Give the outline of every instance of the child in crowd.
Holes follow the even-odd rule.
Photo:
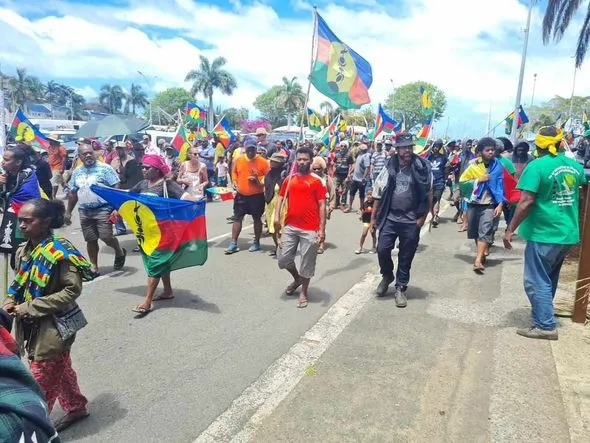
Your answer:
[[[363,253],[363,246],[368,233],[370,228],[371,215],[372,215],[374,203],[373,192],[372,188],[369,188],[362,208],[362,212],[360,218],[363,224],[363,229],[360,240],[360,248],[355,251],[355,254],[359,254]],[[377,241],[375,228],[371,229],[372,243],[372,248],[371,253],[376,253],[376,247]]]
[[[217,163],[216,167],[217,177],[217,181],[216,183],[218,187],[227,187],[228,183],[228,177],[227,179],[228,171],[228,166],[226,161],[225,156],[220,156]]]

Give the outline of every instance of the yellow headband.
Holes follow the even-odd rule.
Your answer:
[[[562,129],[557,129],[557,133],[556,136],[549,136],[545,135],[537,134],[535,138],[535,143],[538,148],[546,150],[553,156],[557,155],[559,145],[562,139],[564,134]]]

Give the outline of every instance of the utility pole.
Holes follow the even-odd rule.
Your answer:
[[[573,124],[573,119],[572,121],[573,115],[573,102],[575,91],[576,76],[577,72],[577,68],[574,63],[574,70],[572,87],[572,91],[570,99],[570,106],[569,111],[568,120],[570,120],[570,131]]]
[[[394,116],[395,108],[395,88],[393,79],[390,79],[390,80],[392,87],[392,117],[395,121],[395,114]]]
[[[144,74],[139,70],[137,70],[137,72],[144,80],[149,90],[151,88],[150,84],[146,75]],[[148,104],[149,106],[149,125],[152,125],[152,100],[150,99]]]
[[[530,30],[530,25],[533,6],[533,0],[529,0],[529,7],[527,21],[523,46],[519,79],[514,110],[514,115],[510,139],[516,145],[517,133],[520,107],[521,103],[522,89],[525,69],[528,45],[528,41]]]

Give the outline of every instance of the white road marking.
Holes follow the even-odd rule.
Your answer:
[[[108,278],[121,276],[125,274],[125,270],[121,270],[117,271],[112,271],[106,274],[100,276],[88,282],[85,282],[84,285],[89,285]],[[211,244],[223,239],[231,236],[231,232],[227,232],[229,233],[222,234],[218,236],[211,238],[207,240],[208,244]],[[253,227],[255,225],[251,224],[242,228],[242,231],[247,230]]]
[[[375,297],[374,292],[379,275],[367,273],[334,304],[286,353],[277,360],[252,384],[244,390],[242,394],[233,401],[227,410],[220,415],[210,426],[197,437],[194,443],[231,442],[241,443],[252,441],[260,424],[270,415],[296,386],[305,374],[306,368],[315,363],[361,310],[368,301]],[[419,233],[421,238],[428,232],[428,219]],[[451,205],[441,205],[439,214],[443,214]]]

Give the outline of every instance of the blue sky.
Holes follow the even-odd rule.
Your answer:
[[[105,1],[65,0],[30,1],[0,0],[0,61],[3,71],[10,73],[22,66],[45,81],[54,80],[70,84],[89,99],[95,97],[102,83],[120,84],[128,89],[132,82],[141,83],[150,95],[171,86],[190,86],[183,81],[188,70],[197,67],[199,53],[211,58],[222,55],[228,59],[228,68],[238,80],[238,89],[232,97],[216,96],[216,103],[226,106],[243,106],[251,108],[255,96],[281,81],[282,76],[297,77],[304,86],[309,67],[312,26],[311,2],[307,0],[212,0],[109,0]],[[370,93],[375,107],[397,85],[417,80],[426,80],[443,89],[448,97],[448,108],[445,116],[434,128],[442,136],[449,120],[449,136],[480,136],[486,125],[488,109],[492,108],[492,122],[498,122],[508,113],[514,101],[527,8],[520,0],[398,0],[392,1],[368,0],[314,1],[320,12],[335,33],[370,62],[373,68],[374,81]],[[576,17],[571,29],[559,45],[542,46],[540,29],[544,6],[543,2],[534,10],[522,103],[529,104],[534,73],[538,73],[535,97],[536,104],[557,95],[567,96],[571,93],[576,32],[583,17]],[[585,66],[578,74],[576,95],[590,95],[590,73]],[[312,88],[311,104],[316,106],[325,99]],[[138,74],[138,69],[147,75],[147,81]]]

